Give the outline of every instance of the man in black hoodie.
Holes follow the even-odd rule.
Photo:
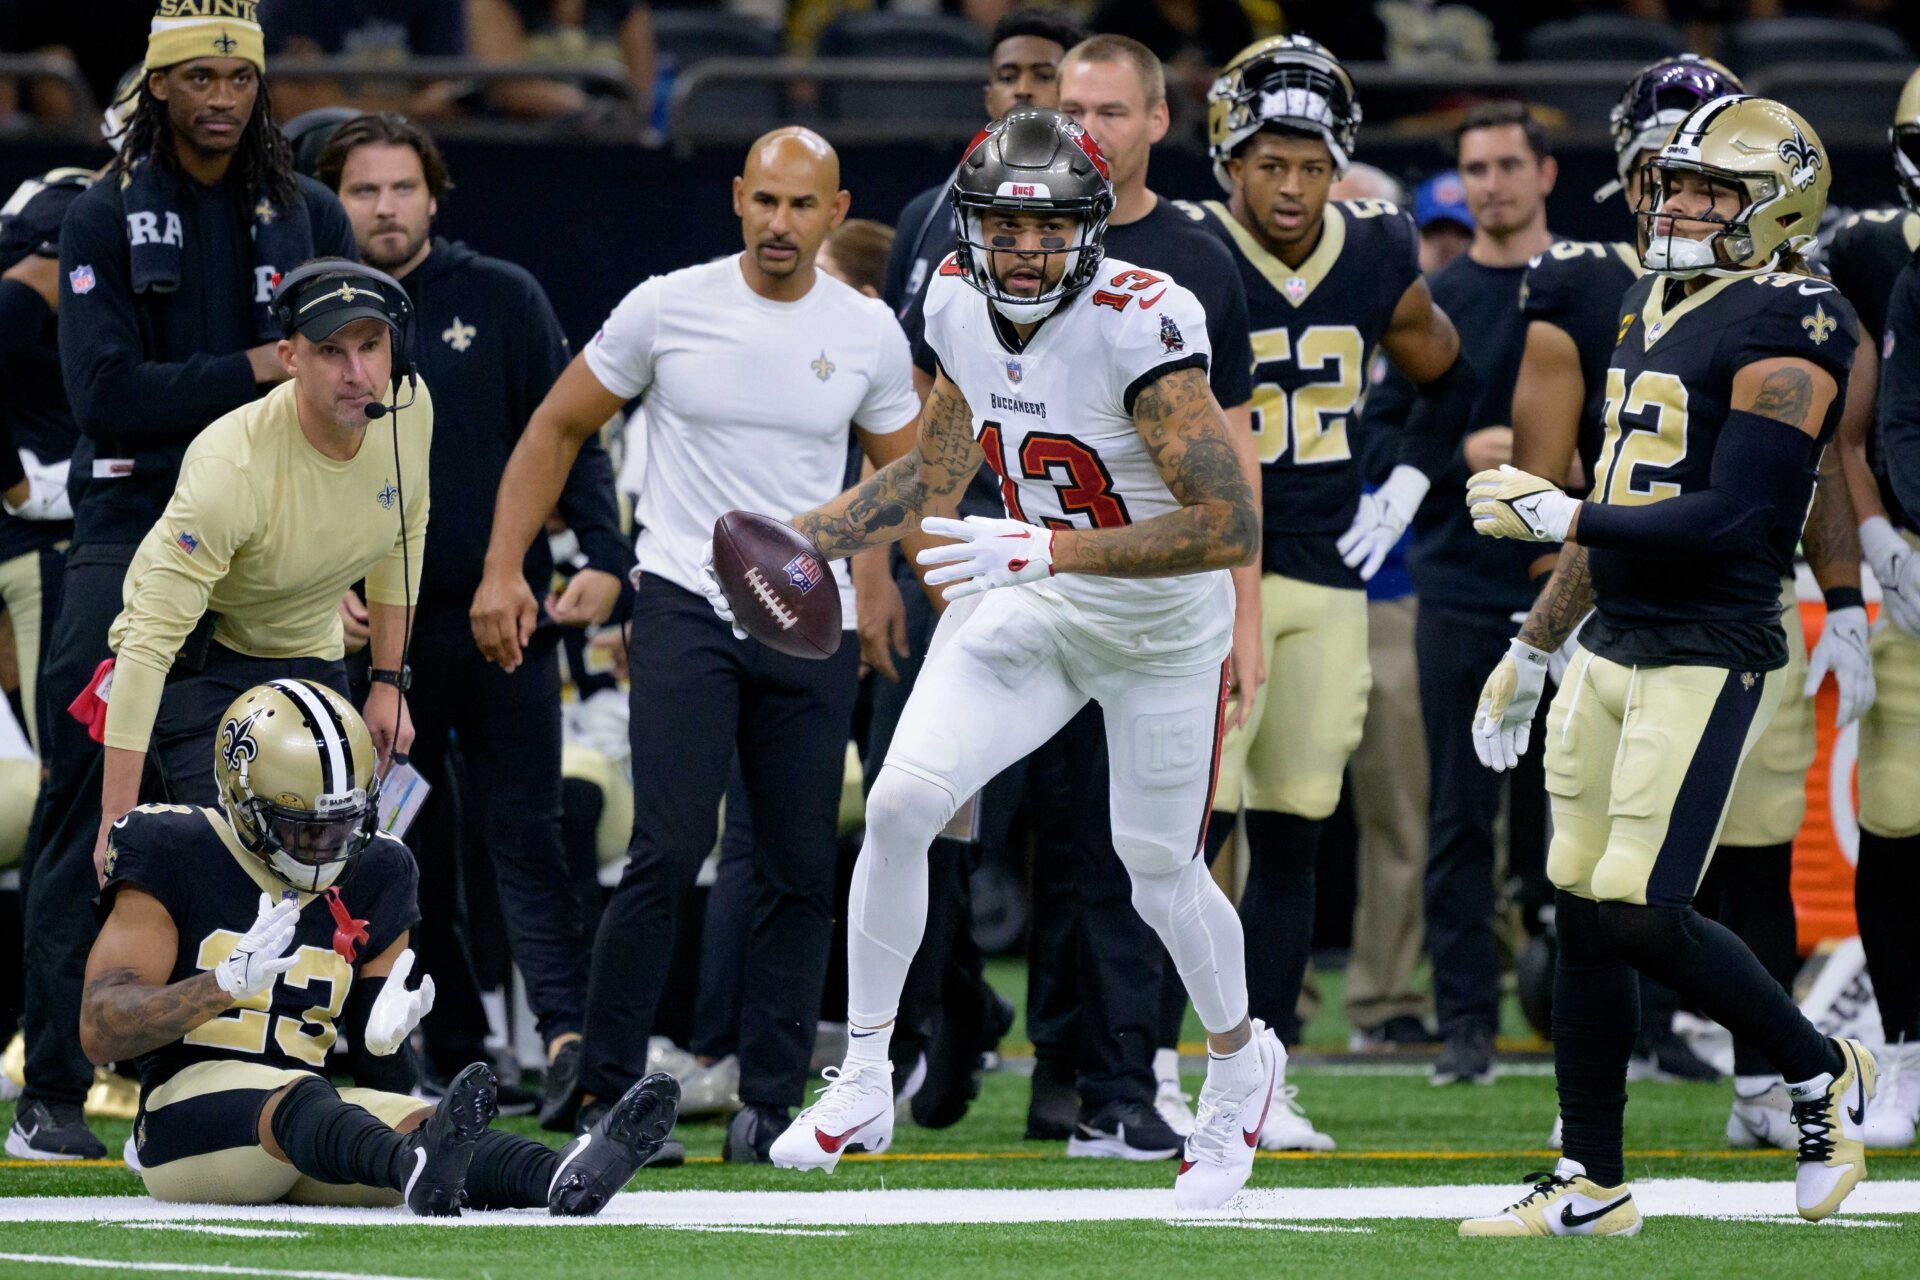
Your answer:
[[[524,665],[509,675],[484,660],[472,641],[468,615],[491,530],[491,500],[521,430],[570,357],[548,297],[525,270],[429,233],[439,199],[452,185],[433,139],[402,116],[386,113],[359,116],[341,125],[318,156],[317,177],[339,193],[360,244],[362,259],[402,280],[417,309],[415,360],[435,394],[440,425],[430,457],[431,486],[441,494],[468,494],[472,501],[446,503],[429,529],[413,643],[414,766],[440,793],[411,840],[422,867],[422,959],[441,982],[442,998],[426,1023],[429,1063],[443,1080],[479,1053],[487,1026],[457,920],[489,918],[490,904],[470,901],[462,913],[447,750],[456,735],[465,767],[457,785],[467,830],[481,833],[495,872],[507,942],[521,970],[549,1062],[543,1120],[564,1129],[578,1066],[591,940],[584,936],[562,845],[560,677],[555,626],[590,626],[607,620],[632,557],[620,532],[609,458],[596,441],[582,448],[558,505],[585,558],[558,595],[549,594],[554,567],[544,539],[536,539],[524,563],[530,588],[548,603]],[[472,926],[464,939],[472,951],[497,950]],[[358,600],[342,603],[350,631],[357,625]]]
[[[62,225],[57,326],[63,380],[79,433],[68,478],[75,526],[40,691],[43,759],[48,769],[24,863],[26,1088],[5,1148],[14,1157],[37,1159],[101,1158],[106,1151],[83,1124],[81,1107],[95,1075],[77,1039],[84,964],[96,930],[94,849],[101,836],[101,745],[65,711],[109,656],[108,628],[122,609],[122,584],[137,545],[165,509],[188,443],[207,425],[285,378],[274,349],[281,331],[267,309],[276,276],[315,256],[356,256],[351,230],[335,197],[295,173],[271,109],[264,73],[263,38],[247,7],[207,0],[175,0],[153,21],[141,80],[109,173],[75,201]]]

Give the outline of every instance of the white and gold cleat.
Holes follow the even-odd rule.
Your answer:
[[[1866,1159],[1861,1129],[1876,1090],[1877,1070],[1873,1056],[1856,1040],[1833,1038],[1847,1065],[1837,1078],[1826,1072],[1808,1081],[1789,1085],[1793,1121],[1799,1131],[1795,1198],[1801,1217],[1816,1222],[1834,1213],[1854,1187],[1866,1177]]]
[[[1528,1175],[1534,1185],[1530,1193],[1498,1214],[1461,1221],[1457,1233],[1462,1237],[1632,1236],[1638,1233],[1643,1223],[1626,1184],[1604,1189],[1587,1177],[1581,1163],[1562,1157],[1552,1173]]]

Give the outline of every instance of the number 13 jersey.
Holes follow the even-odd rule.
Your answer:
[[[982,295],[962,279],[951,255],[929,283],[925,303],[926,337],[941,370],[967,400],[986,462],[1000,477],[1001,496],[1010,517],[1054,529],[1112,529],[1179,510],[1133,420],[1136,399],[1160,378],[1183,369],[1207,370],[1211,355],[1204,313],[1194,296],[1168,276],[1108,259],[1091,284],[1061,304],[1023,344]],[[1219,664],[1230,645],[1233,608],[1229,574],[1218,569],[1173,577],[1117,578],[1064,574],[1019,587],[1045,603],[1071,638],[1121,665],[1170,675]]]

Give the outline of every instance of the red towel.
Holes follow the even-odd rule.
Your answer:
[[[109,702],[100,690],[110,681],[116,660],[110,657],[99,664],[91,680],[69,706],[69,714],[77,721],[87,727],[89,735],[94,742],[103,744]]]

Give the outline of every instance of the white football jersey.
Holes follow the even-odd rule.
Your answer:
[[[964,281],[950,256],[934,275],[925,299],[925,336],[947,378],[957,386],[971,407],[974,431],[989,464],[1000,475],[1002,496],[1011,517],[1058,530],[1119,527],[1179,509],[1132,421],[1136,395],[1166,373],[1188,367],[1205,370],[1211,355],[1204,313],[1194,296],[1168,276],[1108,259],[1093,283],[1060,305],[1019,351],[1004,342],[985,297]],[[1218,664],[1230,646],[1233,604],[1229,573],[1217,570],[1174,577],[1129,579],[1065,574],[1011,589],[1031,591],[1049,604],[1077,641],[1105,651],[1122,665],[1172,673]]]

